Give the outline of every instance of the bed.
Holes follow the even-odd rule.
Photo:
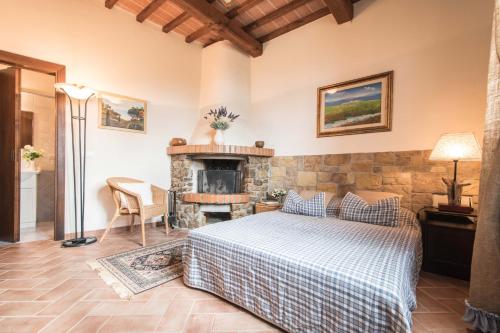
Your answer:
[[[288,332],[411,332],[411,312],[416,306],[415,290],[421,263],[421,239],[420,228],[414,214],[405,209],[401,209],[399,227],[386,227],[357,222],[344,221],[333,217],[320,218],[289,214],[277,211],[262,213],[230,221],[209,225],[190,231],[183,253],[184,281],[188,286],[208,291],[242,307]]]

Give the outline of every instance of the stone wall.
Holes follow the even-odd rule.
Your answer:
[[[244,168],[244,184],[243,191],[250,194],[250,200],[252,204],[259,203],[261,199],[265,198],[269,187],[270,167],[270,158],[266,157],[261,157],[249,156]]]
[[[347,191],[362,190],[384,191],[402,194],[402,206],[417,212],[422,207],[432,204],[432,193],[446,193],[446,188],[441,178],[453,176],[453,162],[433,162],[428,160],[431,151],[402,151],[398,152],[364,153],[298,156],[272,157],[270,174],[269,191],[278,188],[301,190],[312,190],[333,192],[342,197]],[[458,179],[472,184],[464,188],[464,195],[472,195],[474,205],[477,206],[479,184],[480,162],[459,162],[458,171]]]

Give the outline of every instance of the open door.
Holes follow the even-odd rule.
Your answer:
[[[20,188],[19,181],[20,169],[19,157],[20,153],[19,149],[20,139],[19,133],[20,111],[20,71],[18,68],[10,67],[0,71],[0,190],[0,241],[14,242],[19,241],[20,235],[20,223],[19,196]]]

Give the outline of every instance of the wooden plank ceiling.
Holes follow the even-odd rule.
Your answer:
[[[138,22],[149,21],[162,27],[163,32],[168,33],[174,31],[185,36],[186,43],[199,42],[206,46],[222,40],[227,40],[246,53],[254,57],[262,55],[262,43],[266,42],[281,35],[313,21],[327,15],[333,15],[338,25],[353,20],[353,3],[360,0],[105,0],[105,6],[109,9],[119,7],[133,14]]]

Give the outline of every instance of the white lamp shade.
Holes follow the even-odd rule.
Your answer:
[[[69,97],[74,98],[80,100],[84,100],[96,93],[93,89],[83,86],[78,86],[73,84],[65,83],[57,83],[56,82],[55,87],[57,91],[66,93]]]
[[[461,133],[443,134],[439,139],[430,155],[429,160],[444,161],[463,160],[476,161],[481,159],[481,148],[473,133],[465,132],[467,133]]]

